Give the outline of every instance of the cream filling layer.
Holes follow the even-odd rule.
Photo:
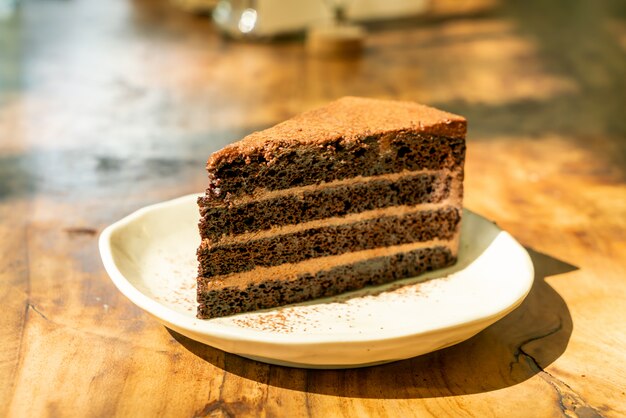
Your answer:
[[[229,287],[244,287],[251,283],[257,283],[273,279],[278,279],[282,281],[292,281],[304,274],[312,274],[338,266],[353,264],[375,258],[392,256],[396,254],[421,249],[441,246],[448,248],[453,256],[457,257],[460,230],[458,226],[454,238],[450,240],[434,240],[372,249],[324,257],[313,258],[297,263],[288,263],[271,267],[258,267],[249,271],[212,277],[207,284],[207,290],[214,290]]]
[[[236,206],[254,201],[263,200],[268,200],[287,195],[292,195],[301,196],[306,192],[344,186],[348,186],[363,183],[380,180],[396,181],[406,177],[415,177],[421,175],[434,175],[449,176],[456,178],[462,171],[462,166],[454,170],[447,169],[435,170],[418,170],[414,171],[404,170],[400,172],[373,176],[357,176],[345,179],[336,180],[329,182],[285,189],[273,190],[269,190],[261,188],[256,189],[253,194],[235,197],[222,204],[214,206],[216,207],[223,206]]]

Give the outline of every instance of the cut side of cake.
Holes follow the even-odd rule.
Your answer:
[[[205,195],[199,199],[201,244],[198,250],[199,272],[197,282],[198,318],[211,318],[296,303],[402,279],[454,264],[457,257],[462,209],[466,122],[464,118],[415,103],[350,97],[346,97],[319,108],[302,114],[266,130],[255,133],[213,154],[208,160],[209,186]]]

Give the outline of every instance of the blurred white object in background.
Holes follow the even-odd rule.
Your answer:
[[[306,42],[307,51],[310,55],[314,55],[322,57],[355,56],[362,51],[366,33],[363,27],[350,23],[347,15],[348,5],[354,0],[324,0],[329,8],[332,12],[333,17],[330,23],[317,24],[311,25],[307,31]]]
[[[10,19],[17,11],[18,4],[18,0],[0,0],[0,21]]]
[[[332,23],[334,18],[333,1],[323,0],[220,0],[213,12],[213,18],[216,24],[227,34],[234,37],[270,37],[276,35],[303,31],[310,26],[328,24]],[[428,0],[352,0],[345,3],[345,16],[348,21],[375,21],[409,17],[421,14],[425,11],[429,2]]]

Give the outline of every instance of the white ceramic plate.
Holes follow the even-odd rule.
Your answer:
[[[196,249],[199,243],[196,195],[190,195],[141,209],[105,229],[100,237],[99,246],[104,265],[113,282],[126,297],[171,329],[190,338],[238,355],[275,364],[314,368],[335,368],[364,366],[399,360],[423,354],[458,343],[469,338],[504,316],[519,305],[530,290],[534,275],[532,262],[523,247],[493,223],[469,211],[464,212],[459,260],[454,267],[441,270],[396,283],[302,304],[209,320],[195,319]]]

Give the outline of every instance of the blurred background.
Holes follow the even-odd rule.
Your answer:
[[[346,94],[417,101],[466,116],[470,122],[469,141],[499,149],[522,144],[528,152],[549,152],[555,143],[570,142],[592,154],[594,140],[607,144],[595,158],[623,164],[625,154],[609,144],[626,136],[626,2],[619,0],[582,1],[450,0],[222,0],[0,0],[0,196],[11,197],[38,191],[69,201],[78,197],[147,197],[155,186],[163,197],[204,190],[205,177],[202,168],[209,153],[250,133]],[[320,40],[322,52],[310,46],[310,36],[317,28],[356,28],[356,35],[338,34]],[[469,159],[470,168],[488,162]],[[546,146],[533,148],[538,140]]]
[[[342,414],[449,415],[451,410],[479,416],[525,415],[530,403],[537,416],[624,416],[625,365],[623,316],[626,287],[626,0],[137,0],[0,0],[0,293],[1,315],[0,383],[0,415],[29,416],[127,415],[139,406],[143,416],[229,414],[231,410],[271,416],[300,408],[310,415],[327,416],[331,410]],[[199,345],[190,350],[117,291],[104,271],[97,248],[98,234],[108,225],[144,206],[206,189],[205,161],[212,152],[250,133],[345,95],[413,100],[465,116],[469,122],[463,205],[502,226],[530,251],[536,274],[532,292],[515,314],[463,344],[426,356],[377,368],[340,372],[272,368]]]

